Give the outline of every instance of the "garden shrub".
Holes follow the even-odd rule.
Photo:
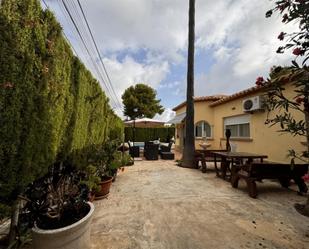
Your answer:
[[[109,137],[113,139],[122,138],[123,130],[122,122],[115,114],[109,105],[109,101],[99,84],[78,58],[74,56],[69,45],[63,36],[61,27],[49,10],[42,11],[39,0],[4,0],[0,9],[0,148],[0,202],[9,203],[17,197],[30,182],[46,173],[49,166],[70,156],[83,157],[77,152],[88,153],[91,145],[103,144]]]
[[[175,136],[175,128],[173,127],[164,127],[162,128],[135,128],[135,141],[142,142],[155,140],[159,138],[161,142],[169,142],[170,139],[174,136]],[[134,138],[133,132],[134,128],[132,127],[125,127],[125,141],[133,141],[133,136]]]

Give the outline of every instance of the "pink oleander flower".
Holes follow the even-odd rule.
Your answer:
[[[256,79],[256,83],[254,83],[258,86],[262,86],[265,82],[264,78],[263,77],[259,77]]]
[[[304,51],[300,48],[296,48],[293,50],[293,54],[297,56],[302,55],[303,55]]]

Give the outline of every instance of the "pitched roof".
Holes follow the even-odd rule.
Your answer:
[[[254,93],[259,92],[266,88],[266,86],[256,86],[249,88],[233,94],[226,97],[218,100],[210,104],[209,106],[213,107],[227,102],[244,96]]]
[[[194,102],[211,101],[218,101],[223,98],[227,97],[227,95],[214,95],[212,96],[208,96],[194,97]],[[186,105],[186,101],[183,102],[177,106],[173,108],[173,111],[175,111]]]

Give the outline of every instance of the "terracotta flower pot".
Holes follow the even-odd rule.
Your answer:
[[[113,177],[105,176],[107,177],[104,177],[99,185],[100,185],[100,190],[96,192],[96,198],[101,198],[108,195],[110,191],[110,188],[112,183]]]
[[[95,200],[95,192],[94,191],[90,191],[88,195],[88,199],[91,203],[92,202]]]
[[[68,226],[62,228],[56,229],[51,229],[47,230],[36,227],[32,228],[33,248],[36,249],[53,249],[57,248],[66,249],[72,249],[70,248],[79,249],[90,248],[90,226],[93,215],[94,210],[94,206],[92,203],[88,202],[90,209],[86,216],[80,220]]]

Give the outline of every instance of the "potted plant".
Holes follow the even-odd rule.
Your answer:
[[[96,174],[101,180],[100,184],[99,191],[96,191],[96,197],[97,199],[106,197],[109,193],[113,178],[116,176],[118,168],[121,166],[121,162],[119,158],[119,152],[117,152],[118,142],[116,141],[109,141],[104,144],[95,146],[94,147],[93,152],[88,161],[95,166],[97,170]]]
[[[131,154],[125,153],[123,153],[122,158],[122,166],[132,166],[134,163],[133,158],[129,155]]]
[[[80,172],[74,169],[69,165],[57,164],[50,168],[48,174],[32,183],[27,189],[22,197],[26,202],[20,216],[20,227],[32,227],[32,234],[33,248],[37,249],[62,248],[88,248],[90,244],[90,225],[94,210],[94,204],[87,202],[88,196],[88,189],[86,185],[81,183],[81,176]]]
[[[90,164],[91,165],[88,165],[83,173],[84,174],[83,179],[80,183],[86,185],[89,191],[88,196],[88,200],[91,202],[93,202],[95,198],[95,193],[99,191],[99,185],[101,181],[100,176],[99,178],[96,174],[96,167]]]

